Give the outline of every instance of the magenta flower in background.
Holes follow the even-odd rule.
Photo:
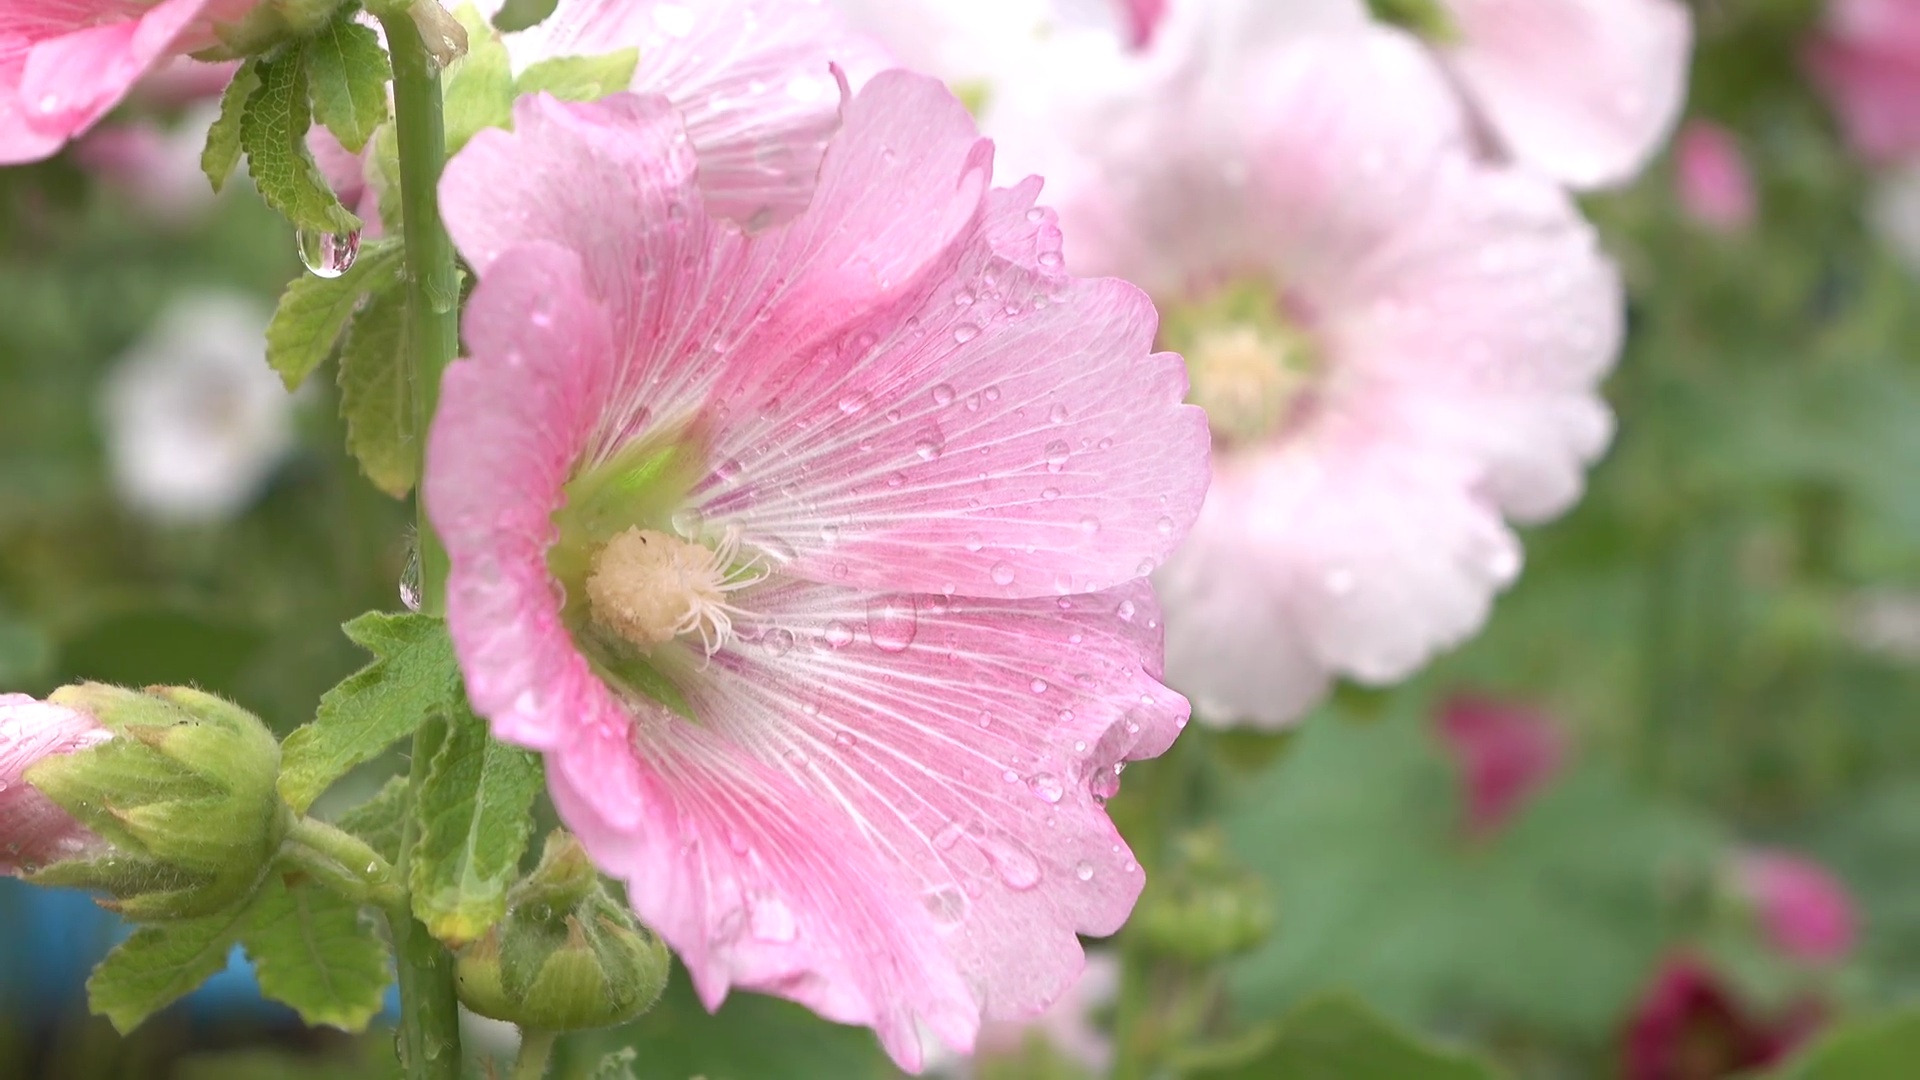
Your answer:
[[[1828,95],[1856,152],[1872,163],[1888,163],[1920,151],[1920,0],[1834,0],[1829,4],[1826,33],[1810,44],[1805,56],[1812,75]]]
[[[1703,961],[1682,953],[1668,958],[1632,1012],[1623,1034],[1622,1080],[1713,1080],[1747,1074],[1748,1070],[1780,1061],[1820,1025],[1819,1011],[1806,1005],[1778,1018],[1762,1018],[1748,1011]]]
[[[1681,207],[1698,223],[1721,232],[1739,232],[1751,226],[1757,213],[1757,199],[1752,174],[1735,135],[1727,129],[1708,121],[1691,121],[1680,131],[1675,150],[1675,185]]]
[[[848,101],[807,210],[753,239],[706,207],[694,145],[667,99],[621,95],[590,106],[523,99],[512,132],[485,131],[449,165],[441,193],[455,243],[481,276],[462,334],[473,355],[450,369],[429,447],[423,495],[451,556],[448,619],[473,703],[501,738],[545,752],[554,802],[603,868],[626,881],[636,911],[676,949],[710,1007],[735,986],[788,996],[837,1021],[872,1025],[903,1067],[919,1066],[919,1024],[960,1050],[972,1045],[981,1017],[1031,1016],[1067,989],[1082,966],[1076,933],[1111,934],[1130,912],[1143,876],[1102,808],[1126,761],[1162,753],[1187,718],[1186,701],[1160,684],[1160,616],[1144,577],[1180,543],[1204,496],[1207,432],[1176,356],[1152,353],[1155,310],[1132,285],[1067,276],[1053,214],[1033,204],[1040,183],[989,189],[993,153],[958,102],[933,80],[891,72]]]
[[[1787,957],[1812,964],[1827,964],[1841,961],[1852,951],[1856,938],[1856,912],[1847,887],[1823,867],[1807,859],[1783,852],[1753,851],[1739,857],[1734,870],[1736,887],[1755,909],[1769,942]]]
[[[1150,93],[1114,94],[1097,129],[1051,115],[999,129],[1053,181],[1075,269],[1135,279],[1153,293],[1165,316],[1161,341],[1186,354],[1194,401],[1208,410],[1216,450],[1214,484],[1189,542],[1155,579],[1168,610],[1168,676],[1209,720],[1279,726],[1300,717],[1339,675],[1378,685],[1399,680],[1481,627],[1494,595],[1518,574],[1522,550],[1503,519],[1542,522],[1571,506],[1612,429],[1596,387],[1618,352],[1622,301],[1617,275],[1559,186],[1526,171],[1482,163],[1450,84],[1429,53],[1403,32],[1367,25],[1306,34],[1267,20],[1243,25],[1165,27],[1146,62],[1164,72]]]
[[[1510,821],[1527,801],[1557,775],[1566,761],[1566,738],[1548,717],[1530,708],[1463,695],[1446,703],[1439,717],[1439,730],[1445,747],[1460,770],[1467,799],[1468,831],[1475,836],[1491,835]]]
[[[214,24],[236,20],[254,6],[256,0],[15,0],[0,8],[0,165],[28,162],[48,157],[115,107],[141,78],[166,58],[215,45]]]
[[[74,752],[110,738],[110,733],[84,713],[19,694],[0,694],[0,874],[15,875],[57,860],[80,854],[103,842],[24,779],[27,769],[48,756]]]

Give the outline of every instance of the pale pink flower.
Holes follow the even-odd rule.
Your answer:
[[[187,226],[215,205],[216,198],[201,167],[201,156],[208,132],[218,113],[217,106],[207,104],[191,109],[170,127],[146,119],[97,127],[75,141],[73,159],[105,184],[126,196],[130,202],[156,222]]]
[[[106,740],[111,734],[87,714],[19,694],[0,694],[0,874],[12,875],[83,853],[103,842],[24,779],[28,769],[48,756],[70,753]]]
[[[1121,968],[1118,958],[1107,953],[1089,953],[1085,968],[1073,986],[1039,1016],[1025,1020],[996,1021],[982,1027],[976,1052],[982,1057],[1020,1055],[1028,1039],[1038,1036],[1048,1043],[1061,1057],[1098,1075],[1105,1075],[1113,1060],[1112,1038],[1094,1022],[1094,1013],[1112,1003],[1119,991]]]
[[[1634,178],[1658,151],[1675,124],[1685,97],[1692,32],[1688,8],[1679,0],[1441,0],[1454,19],[1454,40],[1440,47],[1474,107],[1501,148],[1516,161],[1578,189],[1611,187]]]
[[[1476,153],[1459,105],[1430,53],[1401,32],[1364,24],[1305,35],[1283,27],[1270,36],[1168,23],[1153,48],[1190,48],[1152,92],[1112,98],[1096,131],[1078,124],[1011,132],[1023,151],[1072,159],[1056,199],[1078,271],[1123,275],[1148,287],[1165,313],[1162,341],[1186,353],[1197,403],[1209,408],[1216,448],[1214,482],[1190,541],[1156,579],[1168,608],[1168,674],[1207,719],[1274,726],[1295,720],[1339,675],[1379,685],[1399,680],[1482,626],[1494,594],[1517,575],[1522,550],[1503,519],[1543,522],[1571,506],[1611,431],[1610,415],[1594,389],[1618,352],[1622,306],[1619,282],[1590,229],[1558,186],[1529,171],[1486,163]]]
[[[1743,896],[1753,904],[1769,941],[1786,956],[1812,964],[1840,962],[1852,950],[1856,936],[1856,917],[1852,899],[1845,886],[1824,868],[1807,859],[1783,852],[1755,851],[1742,854],[1735,866],[1735,884]]]
[[[70,139],[87,130],[127,95],[135,83],[166,58],[215,45],[214,24],[236,20],[254,5],[255,0],[13,0],[0,9],[0,165],[34,161],[54,154]]]
[[[749,238],[704,205],[695,150],[668,100],[622,95],[589,106],[523,99],[512,132],[485,131],[449,165],[441,196],[456,244],[481,277],[463,326],[473,357],[452,365],[430,441],[423,494],[451,557],[448,620],[473,703],[501,738],[546,752],[553,800],[603,868],[626,881],[636,911],[676,949],[709,1006],[735,986],[789,996],[838,1021],[872,1025],[903,1067],[919,1065],[918,1023],[958,1049],[970,1048],[981,1018],[1029,1015],[1065,991],[1082,965],[1077,933],[1113,933],[1138,897],[1142,874],[1101,808],[1125,761],[1162,753],[1186,718],[1186,702],[1158,682],[1160,617],[1144,576],[1179,543],[1203,498],[1207,434],[1176,356],[1151,353],[1155,311],[1132,285],[1067,276],[1052,213],[1034,205],[1039,181],[989,191],[992,153],[959,103],[930,79],[888,72],[846,103],[809,207],[790,223]]]
[[[1832,100],[1847,135],[1857,152],[1874,163],[1885,163],[1920,152],[1920,0],[1833,0],[1829,7],[1826,32],[1810,45],[1806,56],[1813,75]]]
[[[851,31],[831,4],[816,0],[561,0],[553,14],[537,25],[503,38],[516,71],[553,57],[603,54],[637,46],[640,60],[628,88],[637,93],[666,95],[680,110],[692,144],[700,158],[700,186],[711,211],[757,227],[787,219],[805,205],[824,149],[837,127],[840,94],[832,68],[836,64],[855,87],[888,64],[886,54],[873,42]],[[488,0],[481,7],[497,8],[500,0]]]
[[[1676,190],[1682,208],[1698,223],[1719,231],[1736,232],[1750,227],[1758,209],[1752,174],[1735,136],[1727,129],[1707,121],[1692,121],[1681,131],[1675,150]]]
[[[1439,730],[1445,747],[1459,769],[1467,799],[1468,831],[1475,836],[1489,836],[1504,827],[1531,797],[1558,775],[1566,759],[1566,739],[1549,718],[1529,708],[1465,695],[1447,702],[1439,717]]]

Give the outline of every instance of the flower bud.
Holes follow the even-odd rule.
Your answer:
[[[1232,861],[1224,840],[1216,830],[1202,830],[1182,837],[1176,845],[1173,863],[1152,877],[1128,927],[1153,951],[1200,965],[1248,952],[1266,940],[1273,923],[1272,902],[1261,880]]]
[[[671,959],[664,945],[607,892],[577,840],[562,831],[549,837],[540,865],[510,892],[507,916],[477,941],[460,950],[455,964],[459,1000],[475,1013],[537,1030],[568,1031],[608,1026],[635,1018],[650,1009],[664,987]]]
[[[0,874],[30,873],[56,860],[78,857],[101,846],[102,841],[65,810],[24,779],[28,769],[47,757],[80,751],[110,738],[111,734],[86,713],[18,694],[0,694]]]
[[[35,882],[101,890],[116,898],[110,906],[135,919],[187,918],[220,911],[253,889],[276,853],[291,819],[274,786],[279,766],[279,745],[257,718],[222,699],[186,688],[156,687],[143,692],[84,683],[55,692],[49,702],[91,716],[113,736],[83,750],[41,760],[27,772],[28,781],[112,847],[89,859],[66,859],[35,874]]]

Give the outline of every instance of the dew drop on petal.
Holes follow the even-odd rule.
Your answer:
[[[989,837],[981,841],[981,846],[1002,882],[1010,888],[1020,892],[1037,886],[1042,878],[1041,868],[1035,859],[1011,840],[998,837]]]
[[[676,511],[671,518],[671,526],[680,537],[690,540],[698,539],[704,531],[705,521],[702,511],[692,506]]]
[[[1065,406],[1057,404],[1051,408],[1048,414],[1049,421],[1054,424],[1060,424],[1065,422],[1068,417],[1068,412]]]
[[[933,400],[937,406],[944,407],[951,404],[955,398],[955,391],[950,385],[943,383],[935,386],[931,392]]]
[[[1029,687],[1030,691],[1035,694],[1044,694],[1048,689],[1048,685],[1044,679],[1035,678],[1030,682]]]
[[[1156,531],[1163,537],[1170,537],[1173,533],[1175,529],[1175,524],[1172,518],[1167,516],[1161,516],[1156,523]]]
[[[1054,440],[1045,445],[1044,451],[1046,468],[1050,472],[1058,473],[1064,469],[1070,454],[1070,448],[1064,440]]]
[[[867,609],[867,623],[869,635],[875,647],[885,652],[896,653],[904,651],[912,644],[918,629],[915,601],[912,596],[895,594],[875,598],[869,601]]]
[[[1122,621],[1131,621],[1135,615],[1136,607],[1134,603],[1130,600],[1122,600],[1116,609],[1116,614]]]
[[[1094,874],[1094,868],[1090,862],[1082,860],[1075,867],[1075,876],[1082,882],[1090,881]]]
[[[777,627],[766,632],[761,641],[762,647],[771,655],[775,657],[783,656],[790,652],[794,644],[794,636],[789,630]]]
[[[844,749],[851,748],[857,745],[857,738],[850,732],[844,729],[835,733],[834,737],[834,741],[836,745]]]
[[[300,258],[308,270],[317,277],[328,279],[339,277],[353,266],[359,249],[360,235],[358,231],[335,233],[316,230],[302,229],[296,232],[296,241]]]
[[[949,822],[932,836],[932,842],[937,849],[946,850],[952,849],[966,830],[957,822]]]
[[[837,649],[845,646],[853,641],[854,637],[853,631],[843,623],[838,621],[831,621],[825,626],[822,636],[828,645]]]
[[[980,327],[971,323],[962,323],[953,330],[953,337],[956,343],[964,344],[976,338],[980,331]]]
[[[993,563],[990,572],[991,580],[997,585],[1004,587],[1013,584],[1016,574],[1012,565],[1004,561]]]
[[[1052,773],[1041,773],[1029,778],[1028,783],[1029,788],[1036,796],[1049,803],[1058,803],[1064,795],[1065,787],[1060,778]]]
[[[966,896],[957,888],[950,884],[929,890],[922,894],[922,902],[935,924],[941,926],[957,925],[964,917],[968,904]]]

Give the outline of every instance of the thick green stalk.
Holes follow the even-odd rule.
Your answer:
[[[512,1075],[514,1080],[542,1080],[546,1077],[553,1048],[558,1037],[556,1032],[522,1028],[520,1049]]]
[[[412,395],[415,443],[424,458],[426,438],[437,405],[442,375],[458,351],[459,282],[452,243],[440,216],[437,187],[447,158],[439,67],[410,14],[381,14],[391,53],[408,297],[409,344],[413,355]],[[416,493],[421,610],[433,615],[443,610],[448,559]]]
[[[407,1080],[460,1080],[462,1063],[452,954],[407,910],[389,913],[389,923],[396,954],[401,1004],[400,1056]],[[417,815],[410,807],[405,819],[400,864],[396,871],[403,881],[410,880],[409,861],[418,837]],[[414,754],[410,778],[412,790],[418,792],[428,767],[426,755]]]

